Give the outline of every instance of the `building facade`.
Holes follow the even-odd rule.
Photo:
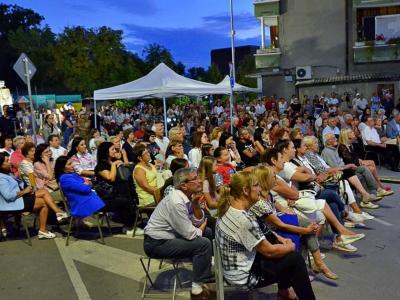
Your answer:
[[[378,93],[388,90],[394,94],[395,100],[400,97],[400,0],[254,0],[254,14],[260,21],[262,35],[261,46],[255,55],[255,59],[257,70],[256,76],[262,84],[264,94],[289,97],[293,94],[313,96],[322,92],[329,93],[333,92],[340,93],[347,92],[353,95],[357,92],[364,93],[367,98],[373,90]],[[265,46],[265,30],[270,30],[271,46]]]

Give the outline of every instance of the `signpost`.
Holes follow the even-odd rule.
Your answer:
[[[35,111],[33,105],[31,89],[30,81],[36,72],[36,68],[25,53],[22,53],[15,64],[14,64],[13,68],[15,71],[24,82],[27,86],[29,99],[30,103],[32,123],[33,137],[35,144],[37,143],[36,132]]]

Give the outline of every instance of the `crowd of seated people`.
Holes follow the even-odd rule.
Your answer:
[[[331,239],[332,250],[350,253],[359,250],[352,244],[367,236],[362,233],[356,233],[353,228],[364,228],[365,222],[374,218],[370,209],[379,209],[378,201],[394,193],[380,181],[376,164],[379,156],[393,171],[398,171],[400,113],[395,111],[382,127],[383,116],[377,112],[372,117],[366,108],[360,111],[360,118],[345,113],[339,109],[333,112],[325,107],[321,98],[321,111],[316,118],[295,100],[282,112],[262,110],[262,102],[250,109],[238,105],[232,134],[225,124],[224,111],[207,119],[199,116],[185,120],[185,113],[181,114],[182,123],[169,126],[166,138],[164,125],[161,121],[142,120],[121,128],[113,126],[113,131],[95,130],[87,138],[71,133],[71,140],[67,142],[53,132],[49,132],[47,143],[33,144],[28,136],[17,136],[12,140],[5,137],[0,157],[0,186],[0,210],[12,212],[36,212],[40,215],[39,238],[52,238],[56,235],[46,229],[48,212],[54,214],[60,223],[69,216],[54,201],[52,194],[60,188],[69,202],[71,214],[82,219],[100,210],[112,212],[126,235],[144,234],[144,249],[148,256],[158,258],[190,258],[193,263],[194,278],[192,285],[193,298],[209,293],[207,285],[211,279],[212,238],[220,248],[225,278],[228,284],[258,287],[277,282],[279,289],[278,294],[283,299],[315,299],[301,249],[307,249],[314,260],[312,269],[330,279],[337,280],[341,274],[335,274],[323,260],[319,240]],[[147,219],[142,219],[138,229],[133,227],[138,209],[147,209]],[[60,146],[61,142],[70,145],[69,151]],[[280,100],[276,107],[279,111],[285,104]],[[0,224],[2,229],[6,230],[4,219]],[[377,155],[366,158],[371,152]]]

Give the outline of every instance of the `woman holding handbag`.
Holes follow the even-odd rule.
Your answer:
[[[133,227],[135,212],[134,204],[130,195],[128,189],[120,187],[117,176],[117,171],[119,166],[123,165],[122,161],[116,159],[116,150],[114,144],[110,142],[104,142],[99,145],[97,156],[98,163],[94,170],[96,178],[93,184],[94,189],[106,205],[106,210],[109,211],[118,213],[124,226],[122,231],[130,237],[133,233]]]
[[[303,242],[308,251],[310,251],[314,259],[314,263],[312,267],[313,271],[317,273],[322,273],[326,278],[335,280],[339,277],[330,270],[328,266],[323,261],[319,247],[318,239],[316,235],[319,228],[317,224],[311,222],[306,218],[297,216],[292,209],[285,208],[275,202],[269,193],[275,184],[275,174],[271,167],[261,166],[255,167],[254,172],[260,184],[260,200],[252,206],[249,212],[251,216],[253,216],[262,222],[269,224],[274,228],[283,232],[286,232],[292,235],[300,235]],[[284,220],[283,216],[286,216],[297,219],[296,225],[290,224]],[[284,214],[278,216],[278,212]]]

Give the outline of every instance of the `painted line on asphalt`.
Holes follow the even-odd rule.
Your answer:
[[[373,220],[372,218],[372,220],[377,222],[383,225],[388,226],[392,226],[394,225],[390,223],[383,220],[379,219],[375,217]]]
[[[91,298],[81,277],[78,271],[72,258],[66,250],[65,244],[65,240],[56,237],[55,242],[67,271],[71,281],[79,300],[90,300]]]

